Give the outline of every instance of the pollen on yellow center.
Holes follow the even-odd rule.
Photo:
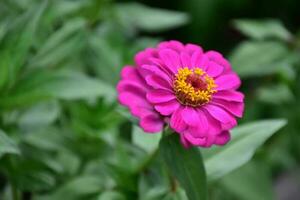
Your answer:
[[[180,68],[175,76],[173,84],[173,88],[177,98],[180,102],[181,104],[196,107],[207,103],[211,100],[212,96],[212,94],[216,92],[215,88],[217,87],[217,86],[212,78],[208,75],[201,69],[200,68],[196,68],[190,69],[186,67],[182,68]]]

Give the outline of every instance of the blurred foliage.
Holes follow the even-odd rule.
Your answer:
[[[287,29],[280,20],[267,18],[261,20],[239,19],[223,24],[216,12],[224,5],[229,10],[239,10],[250,4],[247,0],[231,0],[227,5],[223,0],[213,1],[185,1],[173,3],[170,7],[178,6],[188,10],[187,13],[152,7],[136,2],[115,2],[111,0],[54,0],[50,1],[28,0],[1,0],[0,8],[0,199],[9,200],[74,200],[78,199],[93,200],[181,200],[206,198],[205,190],[207,186],[209,199],[270,200],[275,196],[272,185],[278,176],[296,169],[300,160],[300,137],[299,133],[300,105],[299,67],[300,63],[300,36]],[[147,135],[136,125],[136,121],[130,117],[128,111],[117,104],[115,86],[119,78],[120,69],[125,65],[134,63],[132,59],[136,52],[147,47],[156,45],[164,37],[182,37],[179,27],[187,24],[186,39],[196,42],[205,40],[204,44],[208,46],[216,46],[209,36],[215,36],[214,26],[224,27],[232,24],[240,39],[243,35],[248,38],[235,45],[224,45],[222,49],[230,50],[229,58],[234,68],[243,79],[242,91],[246,93],[246,110],[240,126],[233,130],[231,142],[223,148],[201,149],[203,160],[199,158],[199,149],[194,149],[183,154],[176,139],[160,140],[163,134]],[[271,136],[286,124],[288,125],[279,133]],[[215,41],[227,40],[220,36]],[[271,117],[274,120],[259,120]]]

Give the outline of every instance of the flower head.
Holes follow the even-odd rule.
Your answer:
[[[242,117],[244,106],[243,100],[245,95],[237,91],[241,83],[239,77],[233,72],[229,63],[221,54],[215,51],[203,52],[202,47],[192,44],[188,44],[184,45],[177,41],[161,42],[156,48],[148,48],[138,53],[135,57],[135,66],[125,66],[121,73],[121,79],[117,87],[119,95],[119,102],[130,109],[132,115],[138,118],[141,126],[145,132],[153,133],[161,131],[167,122],[173,130],[180,135],[182,144],[186,147],[193,145],[205,147],[209,147],[214,144],[219,145],[225,145],[230,139],[230,130],[237,125],[236,117]]]

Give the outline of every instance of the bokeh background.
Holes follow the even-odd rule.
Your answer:
[[[115,0],[0,0],[0,200],[75,200],[79,199],[92,200],[188,200],[179,183],[171,185],[164,165],[159,156],[155,153],[160,135],[145,135],[127,110],[117,104],[115,88],[121,68],[127,64],[133,64],[133,57],[139,50],[156,45],[159,41],[172,39],[199,44],[206,50],[214,49],[224,54],[231,62],[234,69],[241,77],[243,82],[241,90],[246,94],[246,107],[244,117],[238,123],[245,124],[264,119],[281,119],[287,121],[287,125],[257,149],[251,160],[218,180],[208,184],[210,200],[300,200],[300,175],[299,171],[300,153],[300,79],[299,75],[300,59],[300,0],[186,0],[182,1],[166,0],[119,1]]]

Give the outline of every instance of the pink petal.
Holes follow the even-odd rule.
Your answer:
[[[185,148],[189,148],[192,144],[185,138],[184,134],[180,134],[180,140],[181,142]]]
[[[172,41],[161,42],[158,46],[159,49],[171,49],[179,53],[180,51],[181,53],[184,49],[184,45],[180,42],[175,40],[170,40]]]
[[[188,141],[189,142],[194,145],[197,146],[205,146],[207,139],[205,137],[201,138],[197,138],[192,136],[194,135],[187,133],[185,133],[184,136]]]
[[[170,127],[176,131],[180,133],[181,132],[186,129],[187,126],[186,125],[182,118],[182,113],[181,115],[182,109],[180,106],[172,115],[170,121]]]
[[[143,98],[145,98],[146,94],[147,88],[146,88],[138,83],[133,81],[123,80],[122,81],[121,80],[117,86],[117,90],[119,93],[126,92],[134,93],[134,94],[139,96]]]
[[[192,67],[191,64],[191,58],[187,53],[183,52],[180,54],[180,56],[182,67],[186,67],[191,68]]]
[[[202,53],[197,51],[198,52],[193,53],[191,59],[191,63],[192,67],[199,67],[200,63],[202,59],[203,55]]]
[[[181,113],[182,115],[182,117],[185,123],[190,126],[194,126],[194,127],[198,125],[199,120],[197,111],[195,109],[188,106],[185,106]]]
[[[146,110],[150,110],[152,109],[152,105],[151,105],[144,99],[132,93],[127,92],[123,92],[119,94],[118,99],[120,103],[121,104],[125,106],[129,107],[131,114],[137,117],[140,117],[145,111]]]
[[[193,54],[191,59],[191,63],[193,67],[197,67],[200,68],[204,70],[206,70],[207,67],[209,63],[209,59],[208,58],[205,54],[202,54],[198,52],[197,52]]]
[[[207,133],[210,134],[211,134],[215,135],[220,133],[222,129],[221,122],[220,122],[211,116],[206,110],[201,108],[202,112],[203,112],[207,119],[208,125],[208,129]]]
[[[167,90],[160,89],[157,89],[153,90],[147,93],[146,98],[147,96],[148,101],[150,101],[152,103],[160,103],[167,102],[176,98],[174,94]]]
[[[137,68],[130,66],[125,66],[121,71],[121,78],[124,80],[128,80],[138,83],[139,85],[143,85],[143,86],[147,87],[145,82],[140,75],[137,70]]]
[[[206,70],[207,74],[212,77],[216,77],[220,75],[224,71],[224,67],[218,64],[213,62],[209,62],[208,66]]]
[[[231,71],[231,66],[229,62],[218,52],[214,51],[210,50],[212,51],[209,51],[205,53],[209,59],[210,60],[215,62],[219,64],[224,67],[224,72],[226,72],[226,73]]]
[[[240,86],[241,82],[239,78],[236,74],[232,73],[230,74],[225,75],[218,77],[219,78],[215,79],[215,83],[217,84],[217,90],[225,90],[236,89]]]
[[[244,108],[244,103],[240,102],[231,102],[218,99],[214,99],[211,103],[215,105],[219,106],[225,109],[225,110],[238,117],[242,117]]]
[[[228,101],[243,102],[244,100],[244,95],[240,92],[232,90],[226,90],[222,91],[218,91],[217,93],[213,94],[213,98],[220,99]]]
[[[174,73],[176,73],[178,69],[179,67],[180,69],[181,65],[179,54],[174,51],[175,50],[168,49],[164,49],[159,51],[159,55],[162,60],[167,67]]]
[[[170,76],[160,69],[161,68],[155,65],[142,65],[141,68],[152,73],[148,73],[148,75],[153,74],[154,74],[160,77],[166,81],[170,84],[172,83],[172,81],[170,77]]]
[[[168,116],[170,115],[178,109],[180,105],[176,99],[166,102],[158,104],[154,106],[155,108],[161,115]]]
[[[148,48],[143,51],[137,53],[134,60],[135,60],[135,63],[139,66],[146,64],[151,64],[151,62],[149,60],[150,57],[157,57],[157,50],[153,48]]]
[[[217,136],[215,140],[215,144],[220,145],[224,145],[230,141],[231,137],[229,131],[225,131],[223,132]]]
[[[149,58],[149,59],[152,63],[153,65],[157,66],[160,70],[161,71],[165,73],[166,75],[171,76],[172,76],[173,72],[167,67],[165,65],[163,61],[159,58]]]
[[[192,53],[199,52],[201,54],[203,54],[203,50],[200,46],[192,44],[189,44],[185,45],[185,51],[191,56],[194,54]]]
[[[210,115],[219,121],[225,124],[232,123],[234,123],[236,121],[234,117],[230,114],[220,107],[215,105],[209,104],[205,105],[204,108],[208,111]]]
[[[198,127],[203,133],[207,132],[207,131],[209,127],[209,123],[207,117],[204,112],[200,109],[197,109],[198,119],[199,119],[198,123]]]
[[[146,78],[146,80],[147,84],[151,86],[155,89],[165,89],[170,91],[171,92],[172,90],[171,85],[166,81],[160,77],[156,75],[148,75]]]
[[[157,116],[153,114],[152,115],[148,115],[144,117],[140,120],[140,125],[143,129],[146,132],[153,133],[161,131],[163,128],[164,123],[162,119],[161,119]]]

